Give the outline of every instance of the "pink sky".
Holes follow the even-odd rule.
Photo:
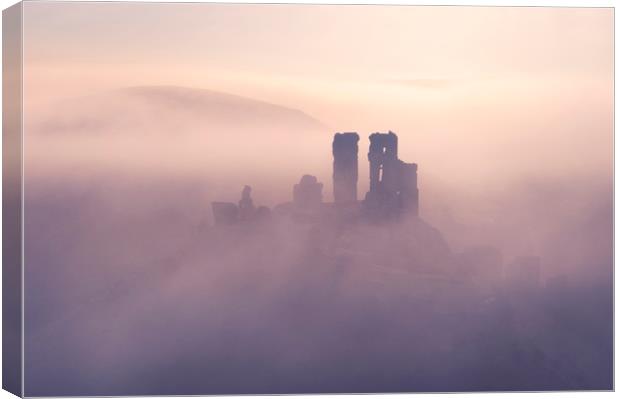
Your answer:
[[[334,131],[357,131],[364,137],[373,131],[395,130],[401,138],[401,158],[422,164],[421,173],[433,173],[442,179],[469,185],[512,173],[610,175],[612,162],[613,70],[613,10],[608,8],[556,8],[348,6],[117,3],[47,3],[25,2],[25,95],[27,123],[59,100],[134,85],[172,85],[215,90],[249,97],[301,110],[327,124],[326,144]]]

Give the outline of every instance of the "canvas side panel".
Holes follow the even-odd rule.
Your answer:
[[[3,322],[2,353],[3,370],[2,381],[3,389],[21,397],[23,392],[22,375],[23,366],[22,349],[23,332],[22,327],[22,210],[22,50],[22,2],[3,11],[2,42],[3,66],[3,114],[2,121],[3,139],[2,222],[3,235],[2,268],[2,318]]]

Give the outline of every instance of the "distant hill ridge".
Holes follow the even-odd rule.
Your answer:
[[[134,86],[119,90],[127,94],[140,97],[165,105],[183,107],[188,110],[201,111],[215,110],[222,111],[227,110],[228,112],[235,111],[237,118],[243,118],[244,113],[251,112],[255,115],[260,115],[264,117],[283,117],[303,123],[307,127],[322,129],[327,128],[322,122],[300,110],[260,100],[228,93],[205,89],[201,89],[178,86]]]
[[[69,134],[74,132],[95,133],[107,132],[114,133],[126,128],[131,130],[126,133],[131,133],[140,126],[139,131],[161,131],[167,129],[180,128],[184,130],[203,129],[207,127],[222,128],[237,127],[248,133],[255,129],[270,129],[287,131],[329,131],[328,127],[320,121],[300,110],[255,99],[217,91],[177,86],[132,86],[67,100],[58,103],[53,111],[42,114],[35,125],[35,132]]]

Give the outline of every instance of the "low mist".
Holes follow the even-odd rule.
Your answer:
[[[251,185],[254,204],[274,208],[293,199],[293,187],[305,173],[316,176],[323,185],[323,202],[333,202],[331,138],[338,129],[300,110],[218,92],[170,87],[132,87],[63,102],[27,117],[25,144],[25,271],[26,299],[25,342],[27,395],[247,394],[442,391],[612,389],[612,213],[611,159],[601,151],[602,161],[560,171],[562,156],[537,168],[485,170],[503,163],[490,154],[472,154],[478,165],[460,174],[450,151],[423,156],[423,147],[441,146],[435,138],[415,149],[421,134],[398,130],[401,159],[419,164],[420,216],[386,223],[328,221],[311,223],[278,216],[244,225],[214,226],[211,201],[238,202],[244,185]],[[368,191],[367,131],[360,131],[358,200]],[[540,261],[538,272],[523,275],[519,261],[535,258]]]

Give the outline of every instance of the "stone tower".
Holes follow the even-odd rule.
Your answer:
[[[336,203],[357,202],[358,161],[358,145],[359,137],[357,133],[351,132],[349,133],[335,133],[332,146],[334,160],[333,165],[333,186],[334,200]]]
[[[364,200],[364,206],[368,214],[372,217],[379,219],[393,217],[405,213],[418,215],[417,163],[405,163],[398,158],[398,139],[395,133],[391,132],[385,133],[374,133],[369,136],[370,143],[368,155],[369,165],[370,188]]]
[[[374,133],[369,136],[370,143],[368,155],[369,165],[370,169],[369,173],[370,179],[370,192],[378,191],[393,192],[397,190],[398,178],[398,162],[398,138],[391,130],[388,134],[380,133]]]

